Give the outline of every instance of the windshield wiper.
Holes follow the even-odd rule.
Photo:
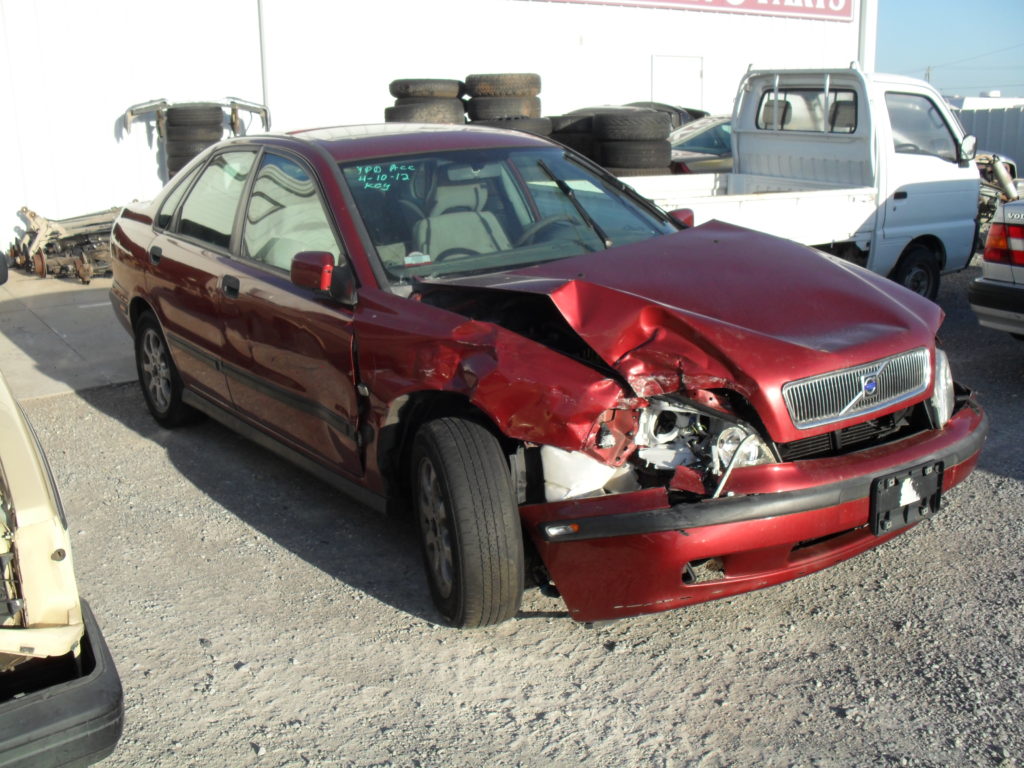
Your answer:
[[[606,249],[613,245],[612,241],[577,199],[574,191],[565,181],[554,174],[542,158],[536,162],[542,170],[558,187],[569,200],[588,226],[597,234]]]

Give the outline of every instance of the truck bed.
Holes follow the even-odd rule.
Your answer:
[[[817,245],[848,241],[867,243],[874,227],[877,208],[877,193],[873,187],[844,187],[816,181],[750,174],[722,173],[631,177],[625,180],[639,193],[666,210],[693,209],[695,225],[715,219],[762,231],[809,245]]]

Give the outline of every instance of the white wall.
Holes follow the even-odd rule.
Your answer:
[[[326,4],[318,0],[262,0],[266,82],[261,79],[258,0],[90,0],[0,0],[0,145],[4,154],[0,184],[0,248],[13,236],[17,209],[25,205],[50,218],[69,217],[153,196],[160,188],[158,149],[152,126],[139,123],[125,136],[117,123],[127,106],[157,98],[178,101],[222,100],[229,95],[260,103],[265,88],[275,130],[383,120],[390,80],[408,77],[462,78],[474,72],[538,72],[542,77],[544,114],[559,114],[581,106],[655,99],[718,112],[729,112],[738,80],[747,67],[844,67],[858,56],[860,9],[850,23],[749,15],[516,0],[393,0]],[[861,0],[868,9],[864,18],[873,35],[873,0]],[[684,74],[703,72],[699,83]],[[686,79],[673,90],[673,77]]]

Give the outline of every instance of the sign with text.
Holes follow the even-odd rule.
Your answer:
[[[564,2],[613,5],[718,12],[730,12],[748,14],[760,14],[840,21],[851,21],[853,17],[853,6],[857,0],[549,0],[556,2]]]

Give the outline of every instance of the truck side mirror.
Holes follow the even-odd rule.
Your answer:
[[[961,140],[959,148],[959,166],[966,167],[975,158],[977,149],[977,140],[976,136],[968,134]]]

